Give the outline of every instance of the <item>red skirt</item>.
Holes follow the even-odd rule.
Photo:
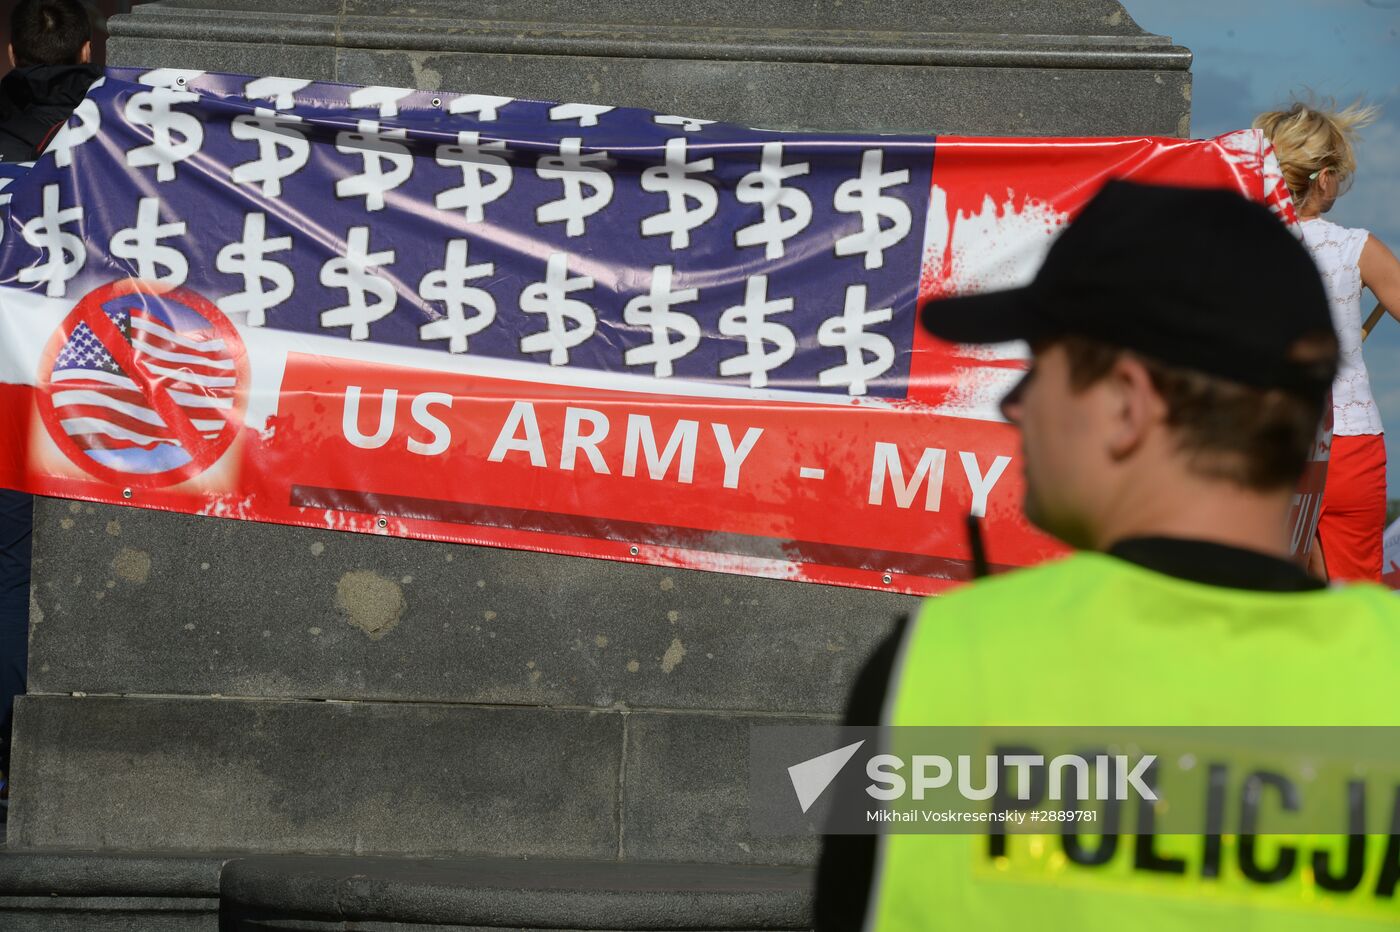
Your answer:
[[[1330,452],[1324,492],[1318,526],[1318,534],[1329,580],[1380,580],[1383,558],[1383,540],[1386,512],[1386,455],[1383,434],[1333,436]]]

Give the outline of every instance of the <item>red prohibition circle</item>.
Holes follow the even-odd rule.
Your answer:
[[[235,327],[215,305],[189,289],[128,278],[96,288],[83,297],[51,336],[39,362],[37,402],[40,416],[52,439],[73,464],[98,479],[127,487],[157,488],[172,485],[201,474],[223,456],[240,433],[246,409],[249,374],[246,349]],[[54,401],[54,391],[64,391],[64,385],[53,383],[54,364],[80,324],[86,324],[93,335],[181,441],[178,445],[190,458],[188,462],[172,469],[151,473],[119,470],[96,460],[66,432]],[[224,341],[227,356],[233,363],[234,382],[231,408],[218,410],[225,422],[214,438],[205,438],[162,384],[168,377],[151,373],[137,357],[129,335],[122,335],[103,309],[112,300],[134,295],[145,295],[179,305],[205,320],[219,339]],[[168,363],[170,369],[179,370],[180,362]]]

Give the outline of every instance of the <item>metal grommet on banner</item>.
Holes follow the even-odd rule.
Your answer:
[[[887,585],[892,584],[892,575],[888,573],[884,573],[882,577],[882,582]]]
[[[175,79],[175,84],[180,87],[184,87],[187,83],[187,79],[183,76],[177,76]]]
[[[635,556],[639,554],[639,547],[634,545],[630,547],[630,555]]]
[[[376,526],[381,530],[386,529],[388,524],[387,519],[383,517],[379,517],[376,522]]]
[[[132,489],[128,487],[122,490],[122,495],[124,499],[131,499],[133,494]]]
[[[431,102],[431,105],[435,108],[440,108],[442,103],[441,98],[439,97],[434,97]]]

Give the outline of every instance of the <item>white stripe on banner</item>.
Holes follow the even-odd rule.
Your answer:
[[[143,339],[138,338],[132,340],[133,346],[137,347],[143,355],[148,355],[166,362],[195,365],[207,368],[227,370],[235,369],[233,361],[228,359],[210,358],[189,354],[173,352],[159,348]]]
[[[188,338],[157,323],[132,314],[130,320],[132,328],[146,332],[183,347],[204,352],[221,352],[225,350],[225,342],[221,339],[213,339],[205,341],[199,341]]]
[[[172,443],[165,438],[147,436],[100,419],[89,417],[65,419],[61,423],[65,432],[71,436],[98,434],[139,444]]]
[[[146,367],[151,373],[195,385],[214,388],[235,386],[237,380],[233,377],[209,376],[201,375],[183,370],[174,370],[148,363]]]
[[[121,413],[133,419],[159,427],[167,426],[158,414],[149,408],[112,398],[99,391],[87,390],[68,390],[55,393],[52,398],[55,409],[67,405],[83,405],[107,408]]]
[[[215,397],[172,390],[168,393],[175,401],[183,407],[198,408],[231,409],[233,405],[233,399],[229,397]]]
[[[89,380],[103,382],[110,385],[132,391],[140,391],[136,383],[127,377],[101,370],[73,369],[55,370],[50,377],[52,382]]]

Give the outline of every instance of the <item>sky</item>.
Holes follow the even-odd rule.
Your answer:
[[[1199,139],[1249,126],[1257,112],[1286,107],[1295,96],[1334,97],[1340,105],[1361,97],[1382,107],[1381,119],[1363,131],[1358,148],[1358,171],[1351,189],[1326,217],[1344,226],[1365,228],[1400,255],[1400,0],[1123,0],[1124,7],[1146,31],[1167,36],[1194,52],[1191,134]],[[1385,317],[1363,347],[1371,381],[1386,427],[1389,496],[1400,499],[1400,321]],[[1363,320],[1377,302],[1369,292],[1363,292]]]

